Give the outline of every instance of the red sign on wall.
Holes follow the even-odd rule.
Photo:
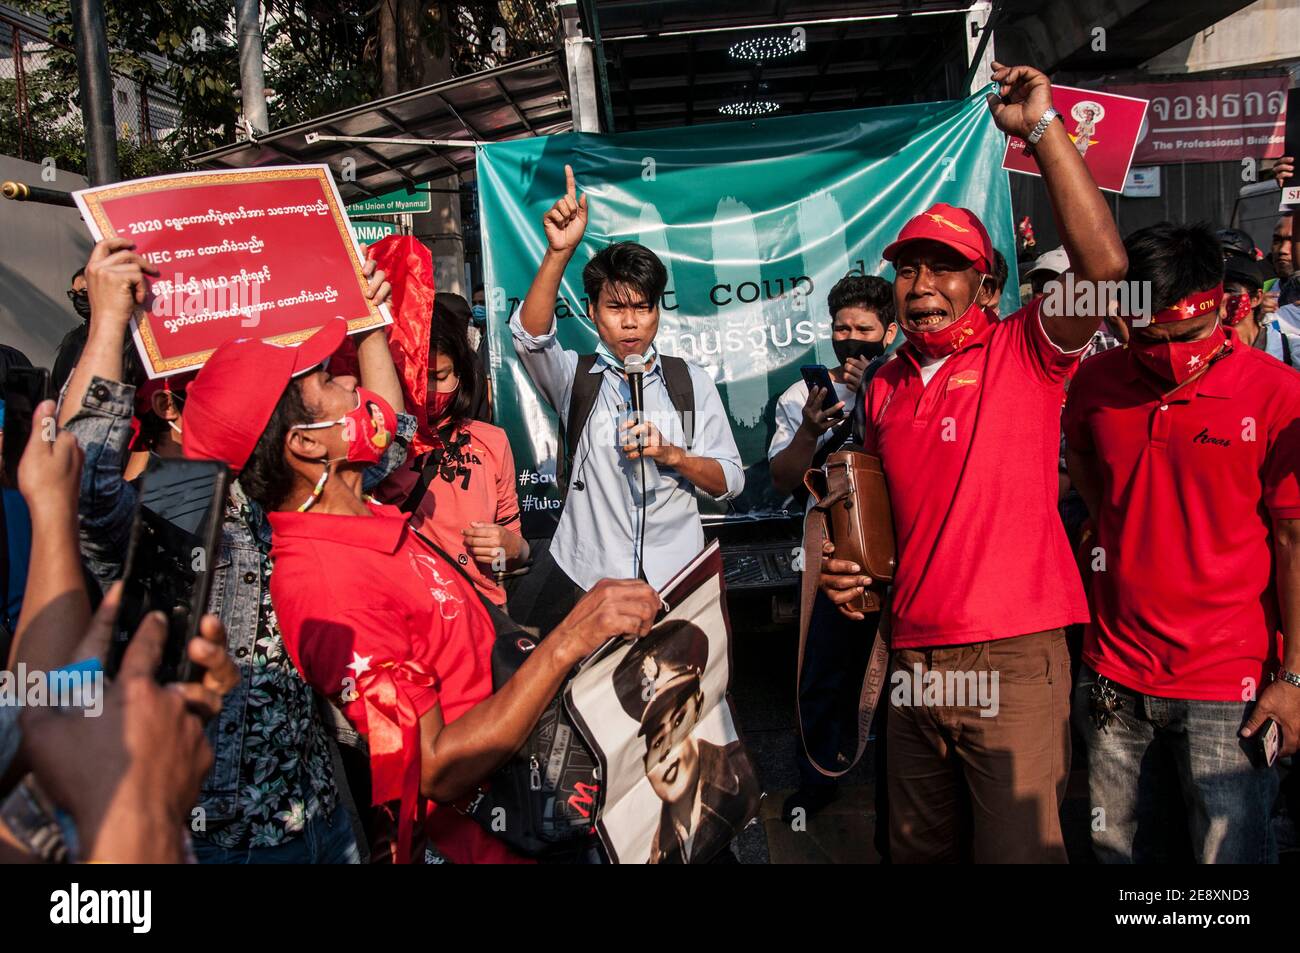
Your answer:
[[[218,345],[233,337],[258,337],[279,344],[297,344],[335,316],[346,319],[351,333],[391,322],[387,309],[366,300],[362,260],[329,169],[324,164],[176,174],[131,181],[79,191],[73,195],[94,238],[121,237],[135,242],[136,250],[161,272],[151,283],[152,297],[133,319],[134,337],[151,379],[199,368]]]
[[[1285,130],[1285,110],[1289,80],[1288,76],[1115,86],[1107,88],[1112,92],[1151,100],[1143,137],[1139,140],[1135,160],[1138,164],[1159,164],[1240,160],[1245,157],[1272,158],[1282,155]]]
[[[1072,87],[1052,85],[1052,100],[1076,149],[1082,157],[1098,187],[1108,191],[1122,193],[1147,104],[1145,100]],[[1009,137],[1002,166],[1012,171],[1039,175],[1039,168],[1034,158],[1024,154],[1025,141],[1018,137]]]

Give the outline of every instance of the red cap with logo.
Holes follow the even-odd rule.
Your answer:
[[[896,240],[886,247],[883,253],[884,260],[894,262],[902,246],[913,241],[928,240],[938,242],[956,251],[982,271],[989,272],[993,258],[992,242],[980,219],[970,210],[939,202],[926,211],[910,219],[901,230]]]
[[[188,388],[182,418],[182,448],[188,458],[221,460],[238,473],[246,463],[266,427],[282,395],[293,378],[317,368],[338,349],[347,334],[347,322],[340,318],[332,320],[297,346],[278,346],[253,338],[232,339],[217,347]]]

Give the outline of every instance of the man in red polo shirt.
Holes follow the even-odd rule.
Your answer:
[[[1134,233],[1126,242],[1130,282],[1149,282],[1154,317],[1133,319],[1129,348],[1109,351],[1084,364],[1070,389],[1064,420],[1069,471],[1098,526],[1090,581],[1094,620],[1085,634],[1083,673],[1076,688],[1074,719],[1088,746],[1094,851],[1107,863],[1171,860],[1162,819],[1185,803],[1192,850],[1198,862],[1260,863],[1275,855],[1270,817],[1279,777],[1260,752],[1260,726],[1271,717],[1281,729],[1280,755],[1294,752],[1300,735],[1300,652],[1300,629],[1300,376],[1262,351],[1244,345],[1221,324],[1224,265],[1214,236],[1207,228],[1164,223]],[[1286,645],[1279,671],[1279,639]]]
[[[1101,322],[1101,314],[1049,313],[1038,300],[1001,322],[991,310],[993,250],[984,225],[970,211],[939,204],[908,222],[883,255],[894,264],[897,314],[909,341],[864,392],[865,449],[880,456],[891,496],[899,557],[893,593],[887,748],[891,854],[894,861],[1065,861],[1058,814],[1069,762],[1069,661],[1062,627],[1087,620],[1087,606],[1057,512],[1059,429],[1064,380]],[[1050,82],[1036,69],[994,65],[1000,95],[989,100],[997,127],[1032,142],[1077,284],[1120,279],[1126,267],[1123,247],[1105,201],[1052,108]],[[850,562],[825,558],[822,590],[841,607],[868,582]],[[910,691],[915,684],[943,690]]]

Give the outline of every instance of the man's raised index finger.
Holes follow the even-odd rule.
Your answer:
[[[576,200],[576,186],[574,174],[571,165],[565,164],[566,192],[567,196]]]

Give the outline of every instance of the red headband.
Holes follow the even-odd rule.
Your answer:
[[[1180,300],[1173,305],[1154,314],[1149,323],[1159,324],[1176,322],[1201,316],[1212,311],[1218,312],[1223,296],[1223,286],[1221,284],[1211,289],[1194,293]],[[1125,317],[1126,323],[1134,324],[1134,317]]]

